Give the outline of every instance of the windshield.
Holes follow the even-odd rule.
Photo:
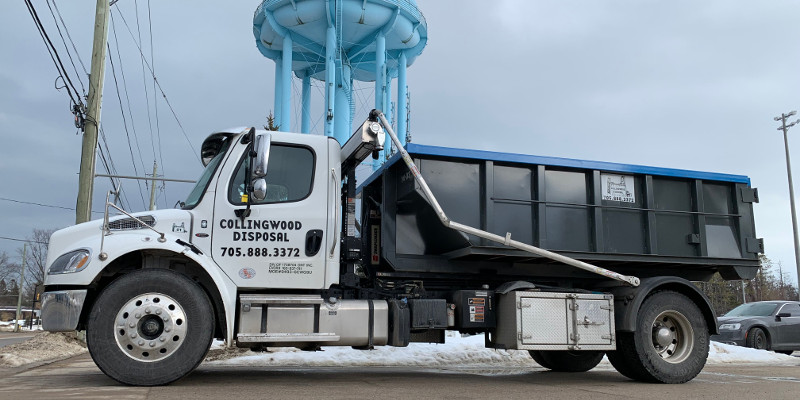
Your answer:
[[[770,316],[779,305],[776,303],[751,303],[747,304],[743,304],[735,308],[723,316],[730,317],[760,316]]]
[[[214,174],[216,169],[225,155],[230,144],[231,140],[225,140],[219,150],[219,151],[207,165],[198,181],[188,196],[182,207],[184,209],[189,209],[194,208],[201,199],[206,190],[207,186]]]

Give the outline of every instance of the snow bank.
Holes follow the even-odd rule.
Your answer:
[[[84,344],[77,339],[74,333],[70,334],[60,333],[41,332],[36,334],[33,338],[23,342],[11,345],[0,347],[0,367],[15,367],[26,364],[47,361],[64,358],[80,354],[87,351]]]
[[[539,366],[530,357],[527,351],[485,349],[483,335],[463,337],[454,332],[447,332],[447,344],[433,344],[411,343],[408,348],[379,347],[371,351],[355,350],[348,347],[324,347],[318,352],[308,352],[290,348],[270,348],[269,352],[258,353],[243,349],[224,349],[221,342],[216,342],[206,362],[213,365],[268,366],[358,366],[362,367],[375,366],[414,366],[437,369],[457,368],[467,370],[507,370],[501,373],[523,373]],[[708,365],[715,365],[739,363],[747,364],[796,365],[800,364],[800,359],[786,355],[712,342],[709,351]],[[613,368],[605,357],[599,367],[603,369]]]
[[[796,365],[800,364],[800,360],[796,357],[791,356],[764,350],[759,350],[720,343],[712,341],[709,351],[709,356],[707,364],[717,365],[724,364],[756,364],[779,365]]]

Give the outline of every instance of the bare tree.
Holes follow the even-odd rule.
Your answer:
[[[27,239],[27,245],[26,264],[27,266],[25,280],[25,289],[32,290],[35,285],[42,285],[46,272],[47,251],[50,237],[56,229],[34,229],[32,234]],[[18,252],[21,258],[23,252],[23,248],[19,248]]]

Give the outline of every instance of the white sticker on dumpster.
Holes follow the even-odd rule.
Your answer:
[[[629,175],[609,174],[601,173],[601,182],[602,200],[611,201],[616,201],[628,203],[635,203],[635,188],[634,177]]]

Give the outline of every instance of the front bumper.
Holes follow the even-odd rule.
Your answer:
[[[727,344],[741,346],[745,346],[746,339],[744,333],[740,330],[733,331],[720,331],[720,333],[716,335],[711,335],[709,340]]]
[[[68,290],[48,292],[44,292],[42,296],[42,304],[41,308],[42,324],[44,330],[55,332],[64,331],[72,331],[76,330],[87,293],[87,290]]]

